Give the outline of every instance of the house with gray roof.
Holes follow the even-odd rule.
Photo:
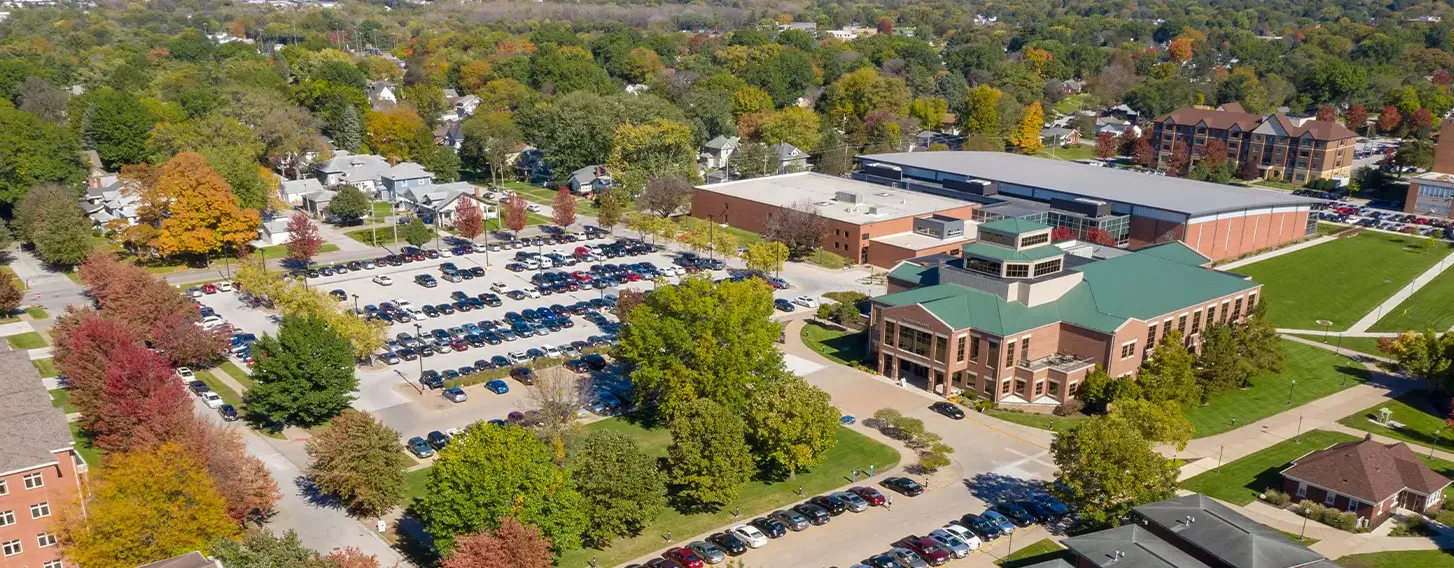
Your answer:
[[[83,210],[96,229],[109,230],[131,226],[136,222],[139,197],[135,192],[129,190],[126,184],[115,174],[104,173],[90,178],[87,189],[81,199]]]
[[[376,196],[382,188],[382,176],[392,170],[393,166],[381,156],[366,154],[354,154],[339,150],[332,159],[314,165],[313,170],[315,176],[326,189],[341,184],[352,184],[369,196]]]
[[[807,171],[808,167],[807,161],[808,157],[808,153],[790,144],[784,142],[774,145],[771,147],[777,159],[777,174],[796,172]]]
[[[1069,254],[1052,240],[1052,227],[1021,219],[1005,219],[978,225],[977,240],[961,245],[958,251],[906,260],[888,272],[887,294],[872,299],[868,343],[872,363],[881,374],[946,396],[965,391],[998,403],[1059,405],[1075,397],[1088,373],[1098,365],[1113,377],[1131,377],[1162,341],[1175,336],[1193,350],[1199,349],[1201,333],[1212,325],[1238,321],[1256,304],[1261,286],[1243,277],[1207,268],[1211,260],[1180,242],[1165,243],[1109,258]]]
[[[699,153],[699,165],[706,170],[714,170],[724,168],[731,156],[740,147],[740,138],[735,136],[730,137],[719,135],[703,145],[702,149]]]
[[[308,176],[295,180],[282,180],[279,184],[279,191],[280,197],[284,202],[294,206],[302,204],[303,196],[308,194],[323,191],[327,188],[316,177]]]
[[[377,198],[385,201],[398,202],[402,196],[410,190],[416,188],[430,187],[433,183],[433,174],[427,170],[422,165],[412,162],[402,162],[380,174],[380,190]]]
[[[396,86],[392,82],[385,80],[377,80],[368,84],[366,91],[367,96],[374,110],[384,110],[393,108],[398,102],[395,92]]]
[[[431,184],[424,186],[411,187],[400,194],[398,202],[401,208],[412,213],[428,223],[449,227],[454,221],[454,214],[463,201],[472,200],[481,211],[483,219],[492,219],[499,215],[496,207],[480,198],[481,188],[463,181],[443,184]]]
[[[616,182],[607,171],[605,165],[593,165],[577,169],[571,173],[568,183],[571,191],[576,194],[582,195],[594,193],[612,187]]]

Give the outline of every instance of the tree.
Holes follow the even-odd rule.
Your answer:
[[[617,127],[613,139],[611,152],[605,165],[621,183],[624,189],[634,194],[642,189],[648,180],[668,175],[674,175],[688,179],[696,179],[696,153],[690,128],[681,122],[660,119],[656,119],[642,125],[624,124]]]
[[[1056,434],[1051,446],[1051,453],[1058,469],[1057,478],[1062,481],[1064,489],[1057,488],[1058,495],[1078,512],[1078,517],[1088,528],[1114,526],[1127,516],[1134,506],[1174,497],[1179,467],[1155,451],[1152,441],[1144,437],[1140,429],[1123,415],[1105,415],[1095,417],[1080,423],[1067,432]]]
[[[767,220],[764,237],[770,240],[781,242],[787,245],[792,257],[799,257],[818,249],[829,227],[825,218],[820,215],[816,207],[810,201],[797,202]]]
[[[190,451],[174,442],[159,447],[109,455],[104,465],[104,475],[93,476],[84,503],[84,514],[80,507],[59,508],[56,525],[59,540],[67,560],[90,568],[129,568],[197,550],[208,553],[213,541],[238,535],[239,528],[226,514],[225,503],[212,480]]]
[[[820,463],[824,454],[836,444],[840,412],[832,405],[829,394],[797,377],[787,377],[763,385],[753,391],[745,417],[754,455],[760,459],[765,470],[773,474],[793,479],[798,471],[804,471]]]
[[[736,498],[754,470],[752,453],[745,440],[747,433],[743,420],[727,407],[708,399],[697,399],[685,404],[677,416],[670,421],[672,443],[669,447],[666,463],[678,508],[687,511],[715,511]]]
[[[276,482],[264,463],[258,458],[249,454],[239,429],[223,427],[202,416],[194,416],[190,427],[186,428],[185,441],[189,450],[201,460],[225,502],[228,516],[240,526],[248,519],[264,518],[272,511],[281,496]]]
[[[354,151],[358,150],[363,143],[363,126],[357,108],[350,104],[341,104],[335,113],[336,118],[331,133],[336,144],[343,150]]]
[[[413,463],[404,452],[398,433],[364,412],[345,412],[334,417],[325,428],[308,442],[307,451],[312,460],[307,473],[321,493],[339,498],[353,514],[362,517],[380,517],[405,501],[407,492],[406,469]]]
[[[563,229],[576,223],[576,198],[571,193],[569,187],[561,186],[557,191],[552,204],[552,219],[557,226]]]
[[[502,110],[477,113],[464,121],[461,127],[463,138],[459,151],[460,162],[465,168],[477,172],[489,171],[492,180],[503,180],[508,172],[510,156],[520,147],[524,139],[523,133],[513,120],[510,112]]]
[[[1353,104],[1348,107],[1344,114],[1344,123],[1346,127],[1352,130],[1356,133],[1364,131],[1367,121],[1368,114],[1365,108],[1362,104]]]
[[[129,92],[107,88],[103,88],[83,96],[81,120],[81,133],[88,146],[96,150],[104,166],[113,171],[126,164],[137,164],[146,161],[145,143],[155,121],[151,112],[137,97]]]
[[[433,126],[445,109],[446,104],[442,89],[434,85],[426,83],[405,86],[401,91],[402,101],[413,105],[417,114],[423,120],[426,125]]]
[[[694,188],[690,182],[680,176],[664,176],[651,179],[645,186],[636,200],[637,206],[665,218],[675,214],[683,207],[690,203]]]
[[[655,76],[658,71],[662,70],[664,66],[659,55],[648,47],[638,47],[631,50],[628,54],[626,63],[625,78],[632,82],[641,83]]]
[[[84,415],[92,414],[99,407],[104,387],[107,362],[111,354],[129,345],[139,344],[140,340],[134,331],[124,323],[101,315],[98,311],[71,306],[65,314],[57,318],[53,333],[55,339],[52,356],[58,371],[67,378],[68,390],[72,404]]]
[[[1190,60],[1193,54],[1192,47],[1193,40],[1190,38],[1180,38],[1171,41],[1168,46],[1168,55],[1173,61],[1180,62],[1184,62]]]
[[[532,404],[537,410],[538,424],[535,429],[536,433],[551,444],[557,464],[563,464],[565,459],[565,435],[575,426],[580,413],[585,407],[590,386],[589,381],[580,379],[576,374],[563,367],[553,367],[541,371],[527,393]]]
[[[657,460],[641,451],[632,438],[620,432],[602,430],[593,432],[583,440],[573,468],[572,475],[583,497],[586,522],[582,540],[585,545],[598,548],[608,545],[615,538],[637,535],[665,509],[667,477],[657,464]]]
[[[1422,332],[1414,331],[1405,332],[1389,343],[1384,351],[1394,360],[1402,371],[1411,376],[1430,380],[1442,388],[1447,388],[1447,380],[1434,380],[1444,376],[1451,365],[1449,351],[1446,346],[1449,340],[1441,339],[1435,331],[1431,329]]]
[[[149,334],[167,317],[176,314],[186,316],[188,321],[196,321],[198,316],[194,304],[182,296],[178,290],[141,267],[118,262],[113,253],[98,251],[89,256],[78,272],[83,284],[88,287],[90,295],[108,318],[123,323],[139,339],[150,339]]]
[[[517,234],[524,229],[528,220],[526,201],[518,195],[512,195],[505,204],[504,211],[504,221],[506,226]]]
[[[382,568],[376,556],[366,554],[354,547],[347,547],[340,550],[334,550],[322,558],[329,568]]]
[[[1315,119],[1321,121],[1326,121],[1333,122],[1336,118],[1336,111],[1331,105],[1325,104],[1319,106]]]
[[[1181,332],[1177,330],[1171,330],[1163,335],[1151,357],[1143,363],[1137,377],[1142,389],[1142,398],[1156,403],[1175,402],[1184,404],[1192,402],[1197,396],[1197,383],[1193,366],[1194,356],[1187,348]]]
[[[254,344],[255,364],[253,371],[254,385],[247,392],[249,414],[270,425],[293,424],[307,426],[321,424],[348,408],[358,381],[354,374],[354,356],[348,340],[329,327],[320,316],[285,317],[276,335],[266,334]]]
[[[474,198],[462,197],[454,213],[454,228],[458,235],[471,241],[480,235],[484,233],[484,225],[483,214],[480,206]]]
[[[158,445],[173,438],[192,417],[193,410],[185,386],[176,379],[170,364],[165,358],[137,344],[124,344],[108,355],[99,402],[90,414],[83,415],[83,427],[91,433],[95,447],[110,452],[122,452]]]
[[[1432,113],[1426,108],[1418,108],[1411,116],[1407,124],[1407,128],[1412,135],[1423,137],[1427,136],[1432,125],[1433,119]]]
[[[1386,105],[1383,109],[1378,118],[1377,123],[1377,127],[1381,133],[1392,133],[1397,129],[1401,122],[1401,117],[1400,113],[1396,107],[1392,105]]]
[[[774,346],[782,327],[769,319],[773,312],[771,289],[756,279],[716,284],[706,278],[688,278],[677,286],[659,287],[646,297],[646,301],[631,312],[622,333],[617,356],[634,368],[633,381],[638,393],[653,393],[657,403],[654,411],[668,419],[682,412],[693,399],[709,398],[735,411],[746,411],[748,395],[754,388],[782,377],[782,355]]]
[[[1234,336],[1238,344],[1239,356],[1250,365],[1249,376],[1282,372],[1284,367],[1282,344],[1282,340],[1275,326],[1268,317],[1266,302],[1258,302],[1251,307],[1247,318],[1233,328]],[[1248,382],[1244,381],[1241,386],[1250,386]]]
[[[825,91],[828,113],[834,118],[851,117],[858,120],[862,120],[872,113],[878,111],[887,112],[896,116],[906,116],[911,96],[911,92],[904,80],[899,78],[882,76],[874,67],[865,67],[849,73],[844,74]]]
[[[163,256],[182,254],[207,255],[225,250],[235,250],[255,239],[260,222],[257,210],[241,208],[228,183],[210,167],[200,154],[188,152],[178,154],[163,164],[155,176],[142,184],[138,207],[138,225],[156,231],[148,244]]]
[[[1182,140],[1177,140],[1172,143],[1171,154],[1166,163],[1165,170],[1168,175],[1179,177],[1185,176],[1188,172],[1191,161],[1188,147]]]
[[[1107,159],[1116,155],[1118,146],[1117,138],[1115,134],[1111,132],[1101,132],[1096,138],[1095,154],[1098,158]]]
[[[20,201],[33,186],[47,182],[69,187],[77,186],[85,179],[86,171],[81,161],[81,143],[73,132],[63,127],[45,121],[33,114],[11,108],[0,108],[0,162],[7,166],[0,171],[0,203],[12,205]]]
[[[74,188],[54,183],[42,183],[30,189],[16,206],[15,213],[18,236],[23,240],[33,244],[36,255],[45,261],[56,265],[69,266],[80,264],[90,251],[92,240],[92,223],[81,206],[78,193]]]
[[[909,115],[918,120],[921,128],[927,130],[937,130],[941,125],[945,115],[948,111],[948,101],[941,97],[920,97],[910,102]]]
[[[1225,141],[1213,138],[1203,145],[1199,162],[1211,169],[1217,169],[1228,163],[1229,158],[1227,145]]]
[[[12,314],[17,311],[24,297],[24,292],[17,284],[17,279],[6,275],[0,278],[0,314]]]
[[[423,136],[432,137],[423,119],[412,109],[405,107],[399,107],[394,109],[381,111],[370,111],[365,118],[365,140],[371,150],[394,163],[416,159],[419,139]]]
[[[454,550],[443,562],[443,568],[549,568],[553,565],[552,542],[543,535],[539,528],[523,524],[511,516],[501,519],[497,528],[490,532],[481,532],[460,537],[456,542]]]
[[[1003,93],[987,85],[980,85],[970,90],[966,100],[966,110],[964,118],[964,129],[967,136],[982,136],[988,138],[998,138],[999,113],[997,104]]]
[[[1043,126],[1043,113],[1040,103],[1036,101],[1027,106],[1023,117],[1019,125],[1009,137],[1008,142],[1019,152],[1023,154],[1035,154],[1043,149],[1043,144],[1039,134]]]
[[[282,172],[292,172],[291,179],[299,179],[311,164],[329,159],[331,152],[327,142],[319,132],[322,127],[321,122],[303,108],[293,105],[280,105],[266,114],[257,128],[257,136],[264,146],[264,157],[270,165]],[[355,123],[358,116],[354,113]]]
[[[1252,371],[1250,362],[1241,357],[1234,333],[1230,327],[1224,324],[1209,325],[1203,337],[1202,353],[1197,362],[1197,381],[1200,388],[1200,401],[1204,406],[1217,394],[1244,384]]]
[[[742,258],[749,270],[754,270],[766,273],[775,273],[779,272],[787,260],[789,255],[788,247],[783,242],[760,240],[748,244],[742,254]]]
[[[212,545],[212,556],[228,568],[328,568],[328,564],[319,559],[317,553],[304,545],[295,531],[290,529],[280,537],[265,530],[250,531],[239,540],[233,539],[221,539]]]
[[[311,263],[312,258],[316,256],[324,243],[317,227],[305,212],[299,211],[291,216],[287,227],[289,238],[287,244],[288,258],[306,264]]]
[[[230,346],[229,341],[232,336],[217,329],[208,330],[196,325],[197,317],[191,314],[172,313],[166,315],[158,320],[148,335],[152,346],[174,366],[209,367],[222,359]]]
[[[325,214],[338,220],[339,224],[348,225],[356,224],[363,218],[372,212],[372,204],[368,196],[364,195],[362,191],[352,184],[345,184],[338,188],[335,196],[324,209]]]
[[[609,230],[620,222],[624,214],[626,205],[626,198],[621,190],[607,189],[598,194],[597,199],[599,207],[597,214],[597,222],[602,227]]]
[[[732,172],[738,179],[747,179],[771,175],[777,173],[778,163],[776,152],[766,145],[758,142],[742,143],[738,150],[732,154],[731,167]]]
[[[1097,366],[1085,377],[1078,397],[1086,404],[1089,413],[1104,413],[1110,405],[1118,401],[1135,399],[1140,396],[1140,385],[1136,381],[1110,377],[1101,366]]]
[[[1133,148],[1133,162],[1144,167],[1151,167],[1154,163],[1156,158],[1155,151],[1150,142],[1148,135],[1142,135],[1136,142]]]
[[[768,114],[758,127],[757,136],[760,141],[770,145],[785,143],[792,145],[806,152],[812,152],[820,143],[820,118],[818,114],[809,109],[796,106],[790,106],[779,111]]]
[[[740,89],[732,94],[732,114],[737,118],[766,111],[772,110],[774,106],[771,96],[765,91],[759,88],[748,86]]]
[[[512,518],[538,527],[557,552],[577,548],[586,522],[583,499],[570,476],[556,465],[552,452],[538,437],[525,428],[474,424],[452,439],[448,451],[441,454],[431,470],[425,496],[414,503],[419,517],[440,550],[451,551],[457,539],[470,533],[493,530],[503,526],[503,519]]]
[[[402,238],[411,245],[415,247],[421,247],[436,238],[436,233],[417,216],[412,218],[400,230]]]

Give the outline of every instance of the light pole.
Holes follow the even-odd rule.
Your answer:
[[[1303,417],[1304,416],[1300,415],[1296,433],[1295,438],[1295,444],[1300,444],[1300,437],[1301,425],[1303,421]]]
[[[1430,449],[1429,458],[1432,459],[1433,457],[1434,451],[1437,446],[1439,442],[1440,436],[1442,429],[1442,427],[1435,431],[1434,442]]]
[[[359,295],[357,294],[352,294],[355,306],[355,312],[357,313],[359,310],[358,299],[359,301]]]
[[[1334,323],[1332,321],[1324,319],[1320,319],[1315,322],[1319,325],[1324,327],[1324,342],[1326,345],[1331,325]]]
[[[1294,378],[1290,383],[1289,394],[1288,396],[1287,405],[1290,406],[1292,401],[1293,391],[1297,382]]]
[[[422,325],[417,323],[414,326],[416,330],[416,340],[420,342],[420,348],[416,350],[417,360],[419,361],[420,375],[422,379],[424,370],[422,349],[424,346],[422,338]]]

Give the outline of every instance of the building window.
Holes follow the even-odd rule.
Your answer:
[[[1356,512],[1358,508],[1359,502],[1356,500],[1350,499],[1347,506],[1346,510],[1349,512]]]
[[[969,359],[978,363],[980,355],[980,338],[977,336],[972,336],[970,343],[970,352]]]
[[[1221,305],[1221,323],[1226,323],[1230,309],[1230,302],[1224,300]]]
[[[12,556],[20,554],[23,550],[21,541],[17,539],[3,543],[0,547],[0,551],[3,551],[3,556]]]
[[[1000,344],[994,341],[989,341],[988,355],[987,360],[987,366],[994,368],[999,364]]]
[[[1008,342],[1006,346],[1004,366],[1007,367],[1013,367],[1015,363],[1015,342]]]
[[[883,343],[886,345],[891,347],[896,345],[896,324],[893,322],[884,322],[884,328]]]
[[[1040,382],[1036,382],[1034,391],[1034,395],[1038,397],[1043,394],[1044,390],[1044,381]]]
[[[1048,394],[1051,396],[1059,396],[1059,383],[1052,381],[1048,385]]]
[[[992,384],[992,380],[987,379],[982,382],[982,391],[988,395],[993,393]]]
[[[1236,298],[1233,307],[1232,311],[1230,315],[1230,319],[1234,322],[1238,321],[1240,318],[1242,308],[1243,300],[1242,298]]]
[[[898,345],[899,349],[905,351],[927,358],[931,356],[931,343],[934,337],[928,332],[918,330],[905,326],[899,326]]]
[[[1306,498],[1306,491],[1307,487],[1305,483],[1299,481],[1298,487],[1296,493],[1297,497],[1302,498]]]
[[[1062,266],[1062,259],[1057,259],[1052,261],[1040,263],[1036,265],[1032,276],[1038,277],[1056,273],[1060,271]]]
[[[1009,381],[1005,381],[1002,385],[1001,394],[1009,394],[1011,389],[1011,385]]]
[[[956,358],[956,362],[965,362],[966,350],[967,336],[960,336],[957,341]]]
[[[1021,379],[1016,379],[1014,382],[1014,390],[1017,394],[1024,395],[1026,390],[1026,382]]]
[[[935,336],[934,360],[940,363],[944,363],[947,359],[948,339],[942,336]]]
[[[1209,326],[1215,323],[1216,319],[1217,311],[1217,305],[1213,305],[1207,307],[1207,322]]]
[[[1023,248],[1048,243],[1050,240],[1050,234],[1046,233],[1045,234],[1033,235],[1022,238],[1020,242],[1020,247]]]
[[[1007,264],[1006,269],[1005,276],[1012,278],[1024,278],[1029,276],[1029,264]]]
[[[1253,309],[1256,305],[1257,293],[1252,293],[1247,296],[1247,307],[1249,311]]]
[[[1181,315],[1178,319],[1177,331],[1185,337],[1186,331],[1187,315]]]
[[[42,487],[44,484],[42,473],[32,473],[24,476],[23,479],[24,487],[28,490]]]
[[[33,519],[43,518],[50,516],[50,510],[47,502],[41,502],[43,503],[35,504],[30,506],[30,513]]]
[[[1156,343],[1157,328],[1157,324],[1153,323],[1148,326],[1148,334],[1147,336],[1148,346],[1154,346]]]
[[[8,495],[8,485],[6,481],[0,479],[0,496]]]
[[[1121,350],[1121,359],[1125,359],[1134,355],[1135,351],[1135,343],[1133,340],[1132,342],[1128,342],[1122,345]]]
[[[41,568],[63,568],[63,563],[59,560],[53,560],[47,562],[43,564]]]
[[[1326,491],[1325,494],[1324,503],[1330,506],[1334,504],[1336,497],[1336,493],[1330,491]]]
[[[1191,334],[1193,335],[1197,334],[1200,330],[1201,319],[1202,313],[1199,311],[1192,313],[1192,321]]]
[[[37,540],[39,548],[44,548],[54,546],[57,541],[56,537],[50,533],[41,533],[37,535]]]
[[[12,525],[16,523],[15,516],[13,510],[7,510],[0,513],[0,527]]]
[[[1030,338],[1027,337],[1021,340],[1020,361],[1028,361],[1030,358]]]
[[[965,268],[977,272],[994,276],[999,276],[1001,268],[1000,263],[974,258],[965,258],[964,264]]]

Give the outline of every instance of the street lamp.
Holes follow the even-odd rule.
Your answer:
[[[1293,391],[1297,382],[1294,378],[1290,383],[1289,392],[1287,403],[1288,406],[1290,406],[1292,401]]]
[[[358,313],[359,309],[358,301],[359,299],[359,295],[355,293],[356,294],[352,294],[355,306],[355,312]]]
[[[1326,345],[1328,337],[1330,328],[1333,323],[1332,321],[1324,319],[1318,319],[1315,323],[1319,325],[1324,327],[1324,342]]]
[[[418,323],[414,324],[416,331],[415,339],[420,342],[420,348],[416,350],[416,357],[419,362],[420,376],[422,378],[424,370],[422,349],[424,346],[422,338],[422,325]]]

